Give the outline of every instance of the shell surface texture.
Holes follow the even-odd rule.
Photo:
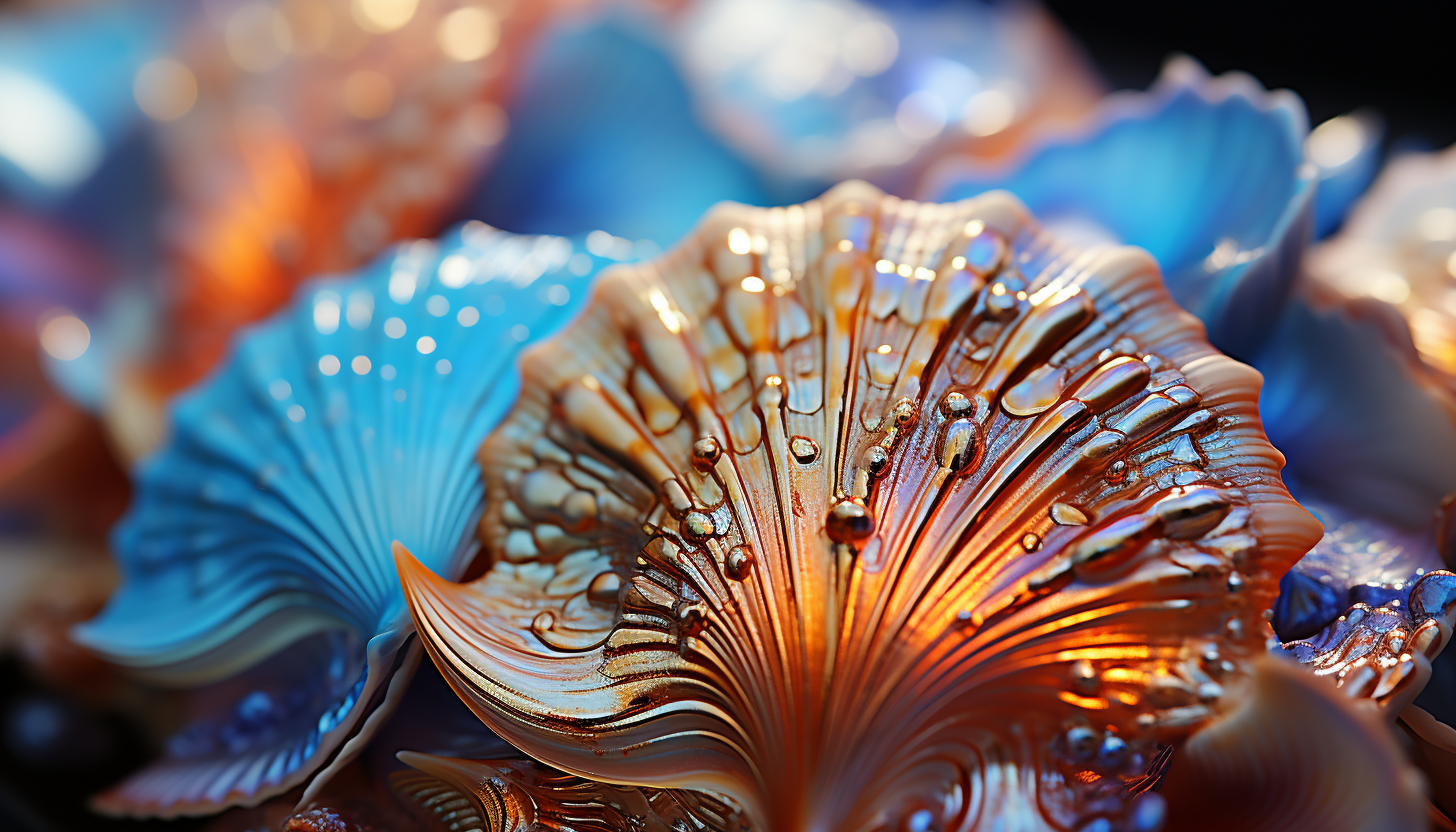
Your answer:
[[[1146,253],[1116,246],[1082,251],[1057,242],[1005,193],[943,206],[902,201],[852,182],[804,205],[772,209],[719,206],[687,241],[654,262],[605,274],[581,320],[523,358],[524,389],[515,408],[480,449],[488,493],[480,530],[490,566],[472,583],[450,583],[401,551],[396,561],[423,642],[451,684],[491,728],[543,763],[591,780],[710,794],[731,809],[730,829],[1069,829],[1092,821],[1127,829],[1155,821],[1136,796],[1153,783],[1170,747],[1218,713],[1263,647],[1261,612],[1274,600],[1277,579],[1319,537],[1319,525],[1288,497],[1256,413],[1258,374],[1209,348],[1196,321],[1176,308]]]
[[[473,532],[485,490],[473,452],[511,405],[519,384],[515,362],[522,345],[562,327],[584,302],[590,275],[604,263],[560,237],[522,237],[470,222],[443,241],[404,244],[352,279],[318,281],[303,287],[291,308],[238,338],[230,358],[211,378],[176,401],[170,441],[135,474],[134,501],[112,538],[124,583],[102,614],[76,631],[82,644],[158,683],[194,689],[210,703],[169,746],[168,754],[97,800],[103,811],[139,815],[197,814],[258,802],[348,762],[402,694],[419,653],[389,552],[404,544],[442,574],[460,576],[478,548]]]

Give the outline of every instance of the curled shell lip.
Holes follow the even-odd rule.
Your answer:
[[[1291,829],[1418,829],[1426,826],[1423,780],[1391,737],[1376,709],[1367,702],[1353,701],[1289,663],[1268,656],[1259,661],[1241,705],[1191,738],[1174,757],[1161,791],[1169,803],[1168,828],[1196,830],[1248,829],[1256,832]]]
[[[846,829],[900,821],[931,805],[948,828],[974,828],[1003,799],[1062,828],[1079,828],[1093,812],[1133,811],[1119,796],[1143,783],[1162,750],[1216,715],[1263,647],[1259,614],[1275,597],[1275,581],[1319,536],[1319,525],[1287,495],[1257,416],[1258,373],[1212,350],[1193,317],[1176,309],[1147,253],[1124,247],[1074,248],[1042,229],[1012,197],[998,193],[950,205],[917,205],[852,182],[802,206],[767,210],[727,204],[710,213],[692,237],[654,262],[605,274],[580,321],[524,356],[521,398],[479,451],[488,489],[480,536],[491,565],[478,580],[457,584],[400,550],[395,559],[417,631],[436,664],[486,724],[534,757],[580,778],[720,794],[750,819]],[[1000,788],[1007,778],[1039,784],[1029,796]],[[986,794],[975,807],[954,795]]]
[[[928,172],[918,191],[922,196],[939,199],[963,197],[998,187],[1012,191],[1051,227],[1097,242],[1113,241],[1141,246],[1155,255],[1174,300],[1203,320],[1213,345],[1244,361],[1255,353],[1292,287],[1295,267],[1312,231],[1316,168],[1305,161],[1303,143],[1309,127],[1302,102],[1290,91],[1268,91],[1242,72],[1213,77],[1189,57],[1170,59],[1154,88],[1146,93],[1117,93],[1106,98],[1083,128],[1042,138],[1011,163],[985,166],[949,158]],[[1235,171],[1264,170],[1268,175],[1247,179]]]
[[[113,544],[124,583],[99,617],[75,629],[76,640],[155,683],[188,688],[225,681],[233,696],[200,717],[202,745],[181,741],[168,755],[100,798],[98,805],[116,814],[168,816],[205,813],[261,801],[312,779],[307,797],[357,754],[402,696],[419,655],[389,552],[401,540],[443,574],[459,576],[479,549],[471,532],[482,508],[483,484],[470,454],[508,408],[518,382],[514,361],[523,345],[563,325],[584,300],[591,275],[606,262],[564,237],[521,237],[471,222],[447,237],[443,246],[424,241],[403,245],[354,278],[308,283],[286,311],[240,336],[226,365],[174,405],[172,440],[137,469],[133,506],[114,532]],[[312,661],[289,661],[282,679],[264,667],[283,650],[324,634],[346,634]]]

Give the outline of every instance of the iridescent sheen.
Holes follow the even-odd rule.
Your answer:
[[[323,767],[332,772],[357,753],[402,693],[418,649],[407,649],[411,628],[390,556],[390,546],[403,542],[443,574],[460,575],[476,551],[473,533],[484,490],[470,453],[507,409],[517,390],[516,355],[524,344],[554,332],[582,305],[591,275],[605,262],[564,237],[517,237],[474,222],[436,243],[405,243],[354,278],[314,281],[302,289],[290,309],[237,339],[230,359],[208,380],[176,401],[168,444],[137,469],[133,505],[112,541],[125,581],[101,616],[76,631],[78,640],[149,679],[186,688],[215,682],[214,707],[171,743],[167,756],[98,799],[109,812],[168,816],[254,803],[304,782]]]
[[[675,51],[699,106],[716,130],[777,181],[818,189],[850,177],[869,178],[899,191],[927,160],[950,151],[989,159],[1010,150],[1045,126],[1074,123],[1093,108],[1103,85],[1077,47],[1051,16],[1035,3],[953,2],[864,2],[860,0],[698,0],[688,5],[674,25]]]
[[[1316,169],[1305,162],[1303,143],[1308,131],[1305,110],[1298,98],[1287,91],[1268,92],[1250,77],[1237,73],[1212,78],[1190,58],[1170,60],[1152,91],[1110,95],[1085,126],[1069,134],[1042,139],[1009,165],[990,166],[951,159],[930,172],[919,192],[929,199],[959,198],[1001,187],[1018,196],[1054,230],[1073,242],[1121,242],[1145,248],[1157,259],[1169,289],[1179,304],[1202,319],[1214,346],[1240,359],[1250,359],[1274,322],[1295,278],[1297,263],[1312,231]]]
[[[1283,572],[1319,538],[1319,525],[1287,496],[1255,410],[1258,374],[1209,348],[1196,321],[1175,307],[1147,254],[1127,247],[1074,248],[1042,229],[1005,193],[945,206],[907,202],[852,182],[809,204],[769,210],[721,205],[683,244],[651,263],[606,274],[581,320],[522,359],[527,382],[515,408],[479,451],[487,485],[481,532],[488,569],[472,583],[451,583],[400,547],[397,562],[416,625],[436,664],[486,724],[533,757],[582,779],[715,795],[754,828],[854,829],[1157,828],[1162,804],[1136,796],[1155,783],[1174,745],[1233,706],[1264,646],[1261,617]]]

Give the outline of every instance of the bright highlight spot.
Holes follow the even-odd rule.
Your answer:
[[[1311,132],[1305,142],[1305,150],[1308,157],[1320,167],[1333,168],[1348,163],[1358,154],[1364,141],[1364,131],[1358,120],[1349,116],[1339,116],[1322,123]]]
[[[431,354],[436,348],[436,342],[431,336],[423,336],[417,340],[416,347],[421,354]]]
[[[366,375],[370,370],[372,365],[370,359],[366,356],[362,355],[358,355],[351,361],[351,369],[358,375]]]
[[[457,253],[445,257],[441,262],[438,268],[438,273],[441,284],[449,288],[460,288],[469,283],[472,277],[473,268],[471,260],[465,255]]]
[[[892,349],[891,345],[887,344],[881,344],[876,350],[876,352],[882,355],[887,355],[891,353]]]
[[[466,327],[470,327],[474,325],[479,321],[480,315],[478,310],[470,306],[468,306],[461,309],[457,315],[457,320],[459,324]]]
[[[0,154],[39,184],[51,188],[64,188],[76,184],[89,175],[100,162],[102,151],[101,139],[94,126],[71,102],[51,87],[26,75],[11,71],[0,70],[0,113],[8,114],[0,120]]]
[[[1417,222],[1419,232],[1426,241],[1441,242],[1456,240],[1456,210],[1450,207],[1442,206],[1429,209],[1422,213]]]
[[[966,132],[974,136],[988,136],[1001,132],[1011,125],[1015,118],[1015,103],[1010,95],[1003,90],[991,89],[978,93],[967,101],[962,114],[962,124]]]
[[[289,407],[286,412],[289,419],[296,423],[303,421],[306,414],[304,409],[301,405],[295,404]]]
[[[435,366],[437,373],[444,375],[449,374],[452,369],[451,363],[446,359],[440,359]]]
[[[751,293],[760,293],[764,291],[766,287],[765,281],[761,278],[757,276],[746,276],[741,282],[742,289]]]
[[[386,335],[391,338],[396,339],[403,337],[406,331],[406,325],[399,317],[392,317],[386,321],[383,328]]]
[[[134,98],[142,111],[156,121],[172,121],[186,114],[195,103],[198,90],[195,76],[186,66],[175,60],[167,58],[157,58],[142,66],[135,75],[133,85]]]
[[[393,31],[402,27],[412,19],[418,7],[418,0],[354,0],[351,4],[351,12],[357,24],[368,33],[383,33]]]
[[[89,327],[77,317],[63,310],[54,310],[43,318],[39,330],[40,344],[47,354],[58,361],[69,361],[77,359],[85,353],[89,345],[90,339]]]
[[[488,55],[497,47],[500,37],[500,26],[498,17],[491,11],[474,6],[457,9],[441,19],[437,33],[437,39],[441,49],[447,57],[460,62],[475,61]]]
[[[728,235],[728,246],[730,251],[736,254],[747,254],[751,249],[751,241],[749,235],[745,229],[739,228],[733,228]]]
[[[336,356],[329,354],[321,357],[318,364],[320,372],[327,376],[332,376],[337,374],[341,367],[341,362]]]
[[[1366,291],[1369,295],[1379,300],[1393,304],[1403,303],[1409,296],[1410,292],[1409,284],[1403,276],[1389,271],[1378,271],[1373,273],[1367,278]]]

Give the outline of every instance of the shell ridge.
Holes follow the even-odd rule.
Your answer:
[[[1123,246],[1084,251],[1059,243],[1004,194],[937,208],[893,199],[856,184],[825,196],[820,224],[799,235],[794,211],[721,209],[656,266],[616,273],[578,324],[533,353],[518,405],[481,447],[488,504],[479,528],[493,566],[477,581],[456,586],[400,562],[408,603],[432,657],[488,724],[552,766],[609,781],[708,790],[729,796],[753,820],[854,827],[903,817],[918,800],[940,807],[953,784],[976,799],[947,810],[937,823],[972,825],[994,804],[1019,805],[1050,827],[1079,828],[1096,806],[1129,806],[1128,790],[1167,747],[1216,715],[1249,658],[1262,652],[1256,603],[1271,596],[1275,563],[1310,535],[1308,527],[1280,526],[1267,554],[1251,520],[1290,502],[1256,418],[1250,377],[1201,363],[1213,351],[1164,290],[1152,258]],[[1083,732],[1112,749],[1103,763],[1079,757]]]

